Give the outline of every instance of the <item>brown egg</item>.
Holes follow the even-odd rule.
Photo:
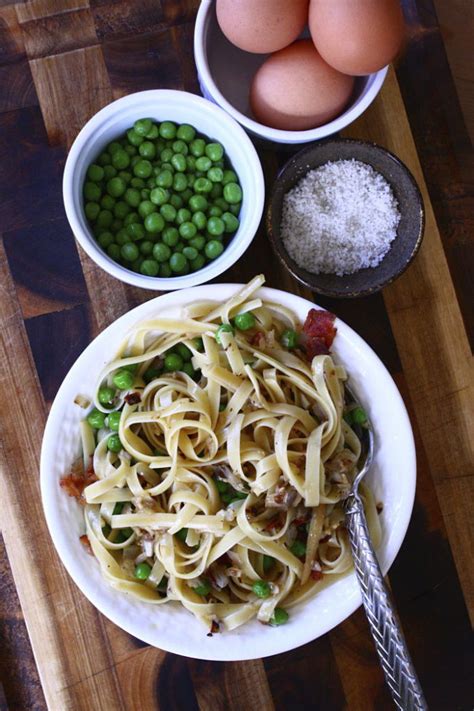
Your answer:
[[[377,71],[392,61],[400,49],[404,35],[404,22],[399,0],[310,0],[309,27],[314,44],[321,55],[330,65],[342,72],[353,75],[365,75]]]
[[[241,49],[253,53],[268,53],[276,51],[288,45],[296,39],[303,29],[307,21],[309,0],[217,0],[216,7],[217,20],[222,31],[229,41]]]
[[[263,124],[274,128],[288,130],[303,130],[320,126],[338,115],[347,104],[352,92],[354,79],[337,71],[326,63],[317,52],[311,40],[298,40],[288,47],[277,52],[267,59],[257,72],[251,85],[250,100],[252,110],[257,120]]]

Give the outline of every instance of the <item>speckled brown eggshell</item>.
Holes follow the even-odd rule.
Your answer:
[[[242,50],[253,53],[270,53],[281,49],[290,44],[299,36],[307,21],[309,0],[217,0],[216,7],[217,19],[221,30],[227,39]]]
[[[275,128],[285,130],[305,130],[317,127],[326,123],[341,113],[346,106],[353,92],[354,78],[339,72],[325,62],[315,48],[312,40],[298,40],[288,47],[275,53],[259,68],[252,82],[250,93],[250,102],[253,113],[260,123]]]

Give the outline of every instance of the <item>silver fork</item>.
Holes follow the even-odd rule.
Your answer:
[[[362,501],[358,492],[360,483],[369,470],[373,460],[374,446],[374,433],[369,419],[363,426],[366,441],[366,456],[364,464],[354,480],[349,494],[344,502],[347,528],[350,540],[355,569],[362,595],[362,600],[381,665],[394,702],[400,711],[420,711],[428,709],[426,701],[410,656],[397,614],[388,589],[384,581],[370,538]],[[345,388],[355,404],[359,404],[353,392],[346,384]]]

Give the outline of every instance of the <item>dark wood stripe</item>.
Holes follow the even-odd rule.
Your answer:
[[[472,277],[474,267],[474,150],[464,123],[432,0],[424,0],[416,3],[405,2],[405,11],[410,33],[410,42],[397,67],[397,73],[403,98],[410,121],[410,125],[420,158],[453,280],[471,346],[474,349],[474,300],[472,296]]]
[[[160,1],[154,0],[142,0],[138,2],[131,2],[127,0],[90,0],[90,6],[96,29],[97,36],[101,41],[105,40],[118,39],[157,30],[165,26],[163,12]]]

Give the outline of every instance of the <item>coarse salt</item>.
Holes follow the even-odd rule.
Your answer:
[[[392,241],[396,238],[400,215],[397,201],[389,184],[383,176],[363,162],[352,159],[329,162],[318,168],[310,171],[284,196],[282,214],[281,233],[284,244],[289,254],[299,266],[313,273],[333,273],[340,275],[353,273],[364,268],[377,266],[388,252]]]

